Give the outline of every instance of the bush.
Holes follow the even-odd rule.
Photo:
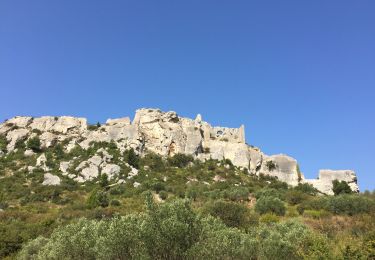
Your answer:
[[[99,183],[102,188],[107,187],[109,184],[108,175],[104,173],[102,174],[101,174],[100,178]]]
[[[168,158],[168,162],[170,166],[178,167],[181,168],[186,167],[189,163],[194,161],[194,158],[190,155],[181,154],[179,153],[180,154],[176,154],[173,156]]]
[[[6,137],[4,135],[0,135],[0,151],[6,152],[7,144],[8,143]]]
[[[300,191],[307,194],[312,195],[316,195],[318,192],[319,191],[310,184],[306,183],[299,183],[298,186],[294,187],[294,190]]]
[[[243,205],[236,203],[219,200],[212,203],[208,203],[204,208],[204,212],[209,214],[222,220],[227,226],[232,227],[245,227],[248,223],[248,218],[249,212],[247,208]]]
[[[111,206],[115,206],[116,207],[121,205],[120,201],[116,200],[112,200],[110,203]]]
[[[163,171],[165,168],[164,162],[161,156],[158,155],[154,153],[148,153],[140,160],[140,164],[147,166],[152,170],[159,172]]]
[[[255,195],[256,198],[259,199],[263,197],[275,197],[280,199],[281,200],[285,199],[284,198],[284,193],[276,189],[272,188],[265,188],[256,192]]]
[[[335,180],[333,182],[332,180],[333,187],[332,189],[335,195],[345,194],[349,194],[353,192],[352,191],[350,187],[347,183],[348,182]]]
[[[40,140],[38,136],[36,136],[28,140],[26,145],[28,149],[30,149],[35,152],[40,152],[41,150],[41,144]]]
[[[269,213],[273,213],[277,215],[281,216],[285,215],[286,209],[284,203],[278,198],[267,196],[266,197],[262,197],[258,199],[255,206],[255,210],[261,214]]]
[[[124,153],[124,157],[125,161],[126,162],[133,167],[138,169],[139,167],[139,156],[137,155],[136,154],[133,148],[132,148],[128,150],[127,149]]]
[[[259,220],[262,223],[266,224],[275,223],[279,222],[280,219],[279,216],[276,215],[272,213],[267,213],[263,215],[262,215]]]
[[[266,166],[268,170],[268,171],[272,171],[276,169],[277,167],[277,165],[272,161],[268,161],[266,162]]]
[[[160,191],[159,194],[160,199],[165,200],[168,198],[168,193],[165,191]]]
[[[93,190],[90,195],[87,201],[87,206],[90,208],[103,207],[107,207],[109,204],[109,199],[107,193],[103,191],[97,190]]]
[[[285,195],[286,201],[291,205],[295,205],[300,203],[308,199],[309,197],[310,196],[306,194],[301,191],[297,190],[289,190]]]
[[[329,198],[327,208],[328,206],[328,210],[335,214],[341,214],[354,215],[364,213],[369,213],[374,212],[375,208],[375,201],[363,196],[357,195],[350,195],[347,194],[338,196],[331,197]]]

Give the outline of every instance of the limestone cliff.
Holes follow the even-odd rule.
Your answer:
[[[78,145],[85,149],[89,148],[92,142],[107,142],[114,141],[121,151],[132,148],[141,156],[149,152],[153,152],[165,157],[180,153],[192,155],[197,159],[204,160],[212,158],[217,160],[230,159],[235,166],[248,169],[249,173],[257,175],[262,174],[274,176],[280,180],[294,186],[305,182],[311,184],[323,193],[332,194],[332,179],[343,180],[348,182],[353,191],[358,191],[355,172],[348,170],[321,170],[317,180],[307,180],[299,170],[297,161],[289,156],[280,154],[268,156],[255,147],[246,144],[244,126],[237,128],[215,127],[204,121],[200,115],[193,119],[181,117],[174,112],[163,112],[158,109],[150,109],[144,108],[137,110],[133,122],[128,117],[116,119],[108,119],[105,125],[89,127],[86,119],[65,116],[59,117],[52,117],[48,116],[36,118],[28,117],[15,117],[6,121],[0,125],[0,135],[6,136],[7,144],[5,151],[9,152],[14,150],[18,142],[25,142],[38,134],[42,147],[49,147],[58,142],[64,143],[64,148],[68,151]],[[101,157],[91,158],[89,162],[79,166],[83,174],[79,176],[71,176],[77,181],[82,182],[98,177],[98,169],[105,172],[111,177],[121,170],[114,165],[102,153]],[[46,183],[58,184],[58,180],[49,175],[45,175]],[[69,162],[62,162],[60,169],[64,174],[69,166]],[[6,152],[0,150],[0,155]],[[43,164],[42,157],[39,163]]]

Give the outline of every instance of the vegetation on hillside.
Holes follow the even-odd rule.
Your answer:
[[[229,160],[210,160],[203,162],[195,160],[191,157],[179,154],[167,159],[151,153],[140,159],[132,149],[121,153],[114,143],[93,143],[87,151],[77,147],[66,153],[61,143],[43,150],[36,139],[23,146],[19,145],[16,151],[0,157],[0,258],[9,259],[225,259],[375,259],[375,192],[356,194],[348,193],[346,183],[335,183],[335,196],[324,196],[308,184],[301,184],[296,187],[291,187],[275,178],[263,175],[257,176],[250,175],[247,171],[233,166]],[[75,159],[75,164],[88,159],[103,147],[113,158],[113,162],[121,166],[121,175],[126,179],[126,183],[118,183],[102,173],[97,180],[79,184],[60,173],[58,163]],[[30,174],[27,167],[35,164],[37,157],[44,152],[51,172],[62,179],[61,186],[42,186],[43,170],[37,167]],[[126,163],[139,170],[139,174],[128,179],[130,169]],[[29,156],[24,156],[24,149],[32,149],[36,154]],[[6,149],[6,140],[0,139],[0,149]]]

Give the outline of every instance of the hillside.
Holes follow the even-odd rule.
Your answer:
[[[16,117],[0,124],[0,254],[1,258],[36,259],[370,259],[375,258],[375,193],[358,193],[355,172],[348,170],[342,171],[322,170],[318,180],[305,180],[296,160],[286,155],[267,156],[257,148],[245,143],[244,126],[237,129],[211,126],[199,116],[194,120],[180,117],[174,112],[164,112],[154,109],[139,109],[132,123],[129,118],[109,119],[105,124],[88,125],[86,119],[69,117]]]

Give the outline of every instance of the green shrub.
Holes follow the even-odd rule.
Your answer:
[[[4,135],[0,135],[0,151],[6,152],[7,145],[8,143],[6,137]]]
[[[248,200],[249,192],[248,188],[244,187],[231,187],[223,192],[224,198],[229,199],[233,201],[244,201]]]
[[[272,161],[268,161],[266,162],[266,166],[268,170],[268,171],[272,171],[276,169],[277,167],[277,165]]]
[[[103,191],[99,190],[93,190],[87,200],[87,206],[90,208],[103,207],[107,207],[109,204],[109,199],[107,193]]]
[[[232,227],[245,227],[248,223],[248,218],[249,213],[248,209],[244,205],[237,203],[219,200],[212,202],[208,203],[204,208],[204,212],[209,214],[222,220],[227,226]]]
[[[291,205],[295,205],[300,203],[308,199],[309,197],[310,196],[306,194],[301,191],[297,190],[289,190],[285,195],[286,201]]]
[[[332,189],[335,195],[345,194],[349,194],[353,192],[352,191],[350,187],[347,183],[348,182],[335,180],[333,182],[332,180],[333,187]]]
[[[36,137],[31,138],[28,140],[26,145],[28,149],[30,149],[35,152],[40,152],[41,150],[41,144],[40,140],[38,136],[34,136]]]
[[[280,221],[280,217],[276,215],[273,213],[267,213],[260,216],[259,220],[260,222],[265,224],[276,223]]]
[[[328,212],[324,210],[306,210],[303,212],[303,216],[306,217],[312,218],[315,219],[319,219],[331,216],[332,215]]]
[[[329,198],[328,203],[328,210],[335,214],[341,214],[354,215],[364,213],[369,213],[374,212],[375,208],[375,200],[372,200],[364,196],[358,195],[353,195],[343,194],[345,195],[334,196]]]
[[[139,167],[139,156],[137,155],[136,154],[133,148],[130,149],[125,151],[123,156],[124,156],[125,163],[126,162],[133,167],[138,169]]]
[[[255,210],[261,214],[269,213],[273,213],[277,215],[281,216],[285,215],[286,209],[284,203],[278,198],[267,196],[258,199],[255,206]]]
[[[116,200],[111,200],[110,204],[111,206],[115,206],[116,207],[121,205],[120,201]]]
[[[186,167],[189,163],[194,161],[194,158],[190,155],[180,154],[181,153],[177,154],[173,155],[175,156],[170,157],[167,159],[170,166],[178,167],[181,168]]]
[[[147,166],[152,170],[159,172],[165,170],[165,165],[163,160],[162,157],[154,153],[148,153],[140,160],[140,164],[144,165],[142,166]]]
[[[159,194],[160,199],[165,200],[168,198],[168,193],[165,191],[160,191]]]
[[[108,175],[104,173],[102,174],[101,174],[99,182],[99,185],[103,188],[108,186],[109,184]]]
[[[165,190],[165,183],[161,182],[156,182],[151,185],[152,191],[153,189],[156,193],[160,193],[158,192]]]
[[[299,183],[295,188],[294,186],[294,190],[300,191],[307,194],[312,195],[316,195],[318,192],[319,191],[310,184],[306,183]]]
[[[259,199],[263,197],[275,197],[281,199],[279,200],[283,200],[284,198],[284,192],[273,188],[263,188],[265,189],[261,189],[256,192],[255,195],[256,198]]]

